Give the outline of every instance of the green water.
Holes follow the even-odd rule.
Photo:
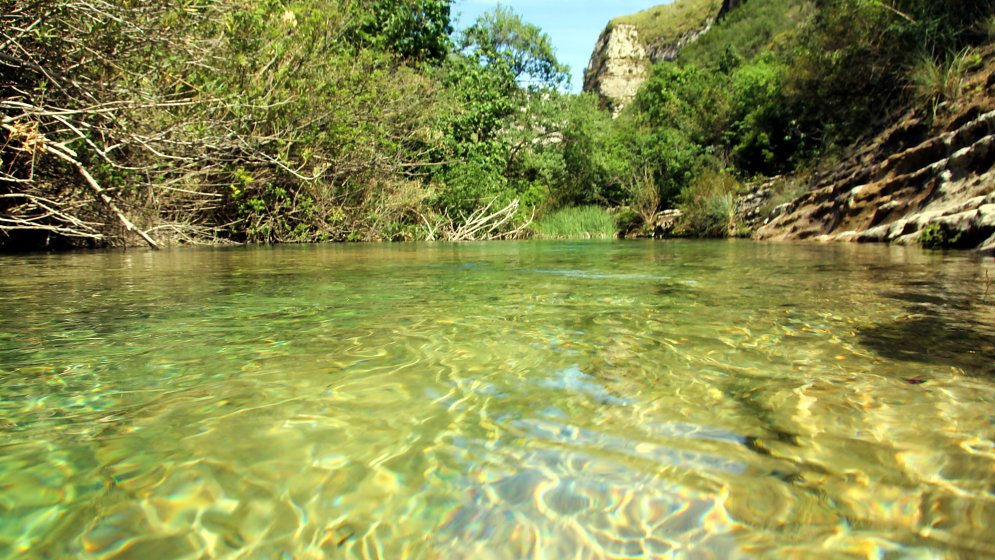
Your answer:
[[[0,257],[0,556],[24,558],[847,558],[981,558],[995,556],[995,295],[985,296],[984,273],[995,264],[967,256],[870,246],[604,242],[391,246],[334,246]]]

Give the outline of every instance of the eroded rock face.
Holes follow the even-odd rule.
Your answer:
[[[634,25],[618,24],[607,28],[600,36],[589,64],[585,72],[584,91],[595,92],[616,112],[633,99],[640,85],[646,80],[649,71],[650,61],[647,51],[640,41],[638,31]]]
[[[958,234],[960,246],[995,251],[995,110],[976,106],[969,109],[951,122],[946,131],[906,145],[904,139],[921,137],[921,123],[908,122],[897,125],[832,172],[819,177],[810,191],[790,204],[785,212],[757,231],[757,239],[814,239],[822,241],[841,241],[917,243],[925,228],[931,227]]]
[[[673,61],[685,47],[696,41],[711,29],[715,19],[709,19],[703,28],[689,30],[682,34],[676,41],[660,43],[649,47],[650,60],[654,63],[664,61]]]
[[[703,28],[685,31],[677,40],[645,46],[641,41],[637,27],[629,24],[612,24],[600,36],[589,64],[585,72],[584,91],[598,94],[605,105],[611,108],[616,116],[622,108],[633,100],[640,86],[647,79],[651,65],[658,62],[675,60],[683,48],[697,40],[709,30],[714,20],[709,20]]]
[[[711,29],[712,25],[730,11],[743,4],[746,0],[723,0],[720,6],[716,3],[714,16],[685,31],[675,38],[649,43],[640,38],[638,28],[632,24],[610,23],[602,33],[597,42],[585,74],[583,88],[584,92],[594,92],[600,96],[604,105],[612,109],[616,116],[626,104],[633,100],[640,86],[647,78],[652,64],[664,61],[673,61],[686,46],[696,41]]]

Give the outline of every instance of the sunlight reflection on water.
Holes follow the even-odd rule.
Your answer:
[[[955,255],[883,247],[676,242],[672,243],[532,243],[254,248],[0,257],[0,534],[0,556],[107,558],[156,557],[539,558],[976,557],[995,556],[995,407],[995,309],[978,280],[993,263]]]

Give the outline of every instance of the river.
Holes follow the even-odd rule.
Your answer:
[[[986,297],[985,271],[995,264],[969,255],[880,246],[709,242],[512,242],[487,244],[349,245],[76,253],[0,257],[0,557],[152,558],[972,558],[995,556],[995,286]]]

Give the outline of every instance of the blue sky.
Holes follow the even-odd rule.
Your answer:
[[[629,14],[667,2],[667,0],[507,0],[500,2],[493,0],[455,0],[452,9],[454,25],[458,30],[467,27],[481,14],[501,4],[512,9],[527,22],[538,26],[551,37],[559,61],[570,66],[571,72],[570,91],[579,92],[583,84],[583,74],[598,36],[608,22],[615,17]]]

